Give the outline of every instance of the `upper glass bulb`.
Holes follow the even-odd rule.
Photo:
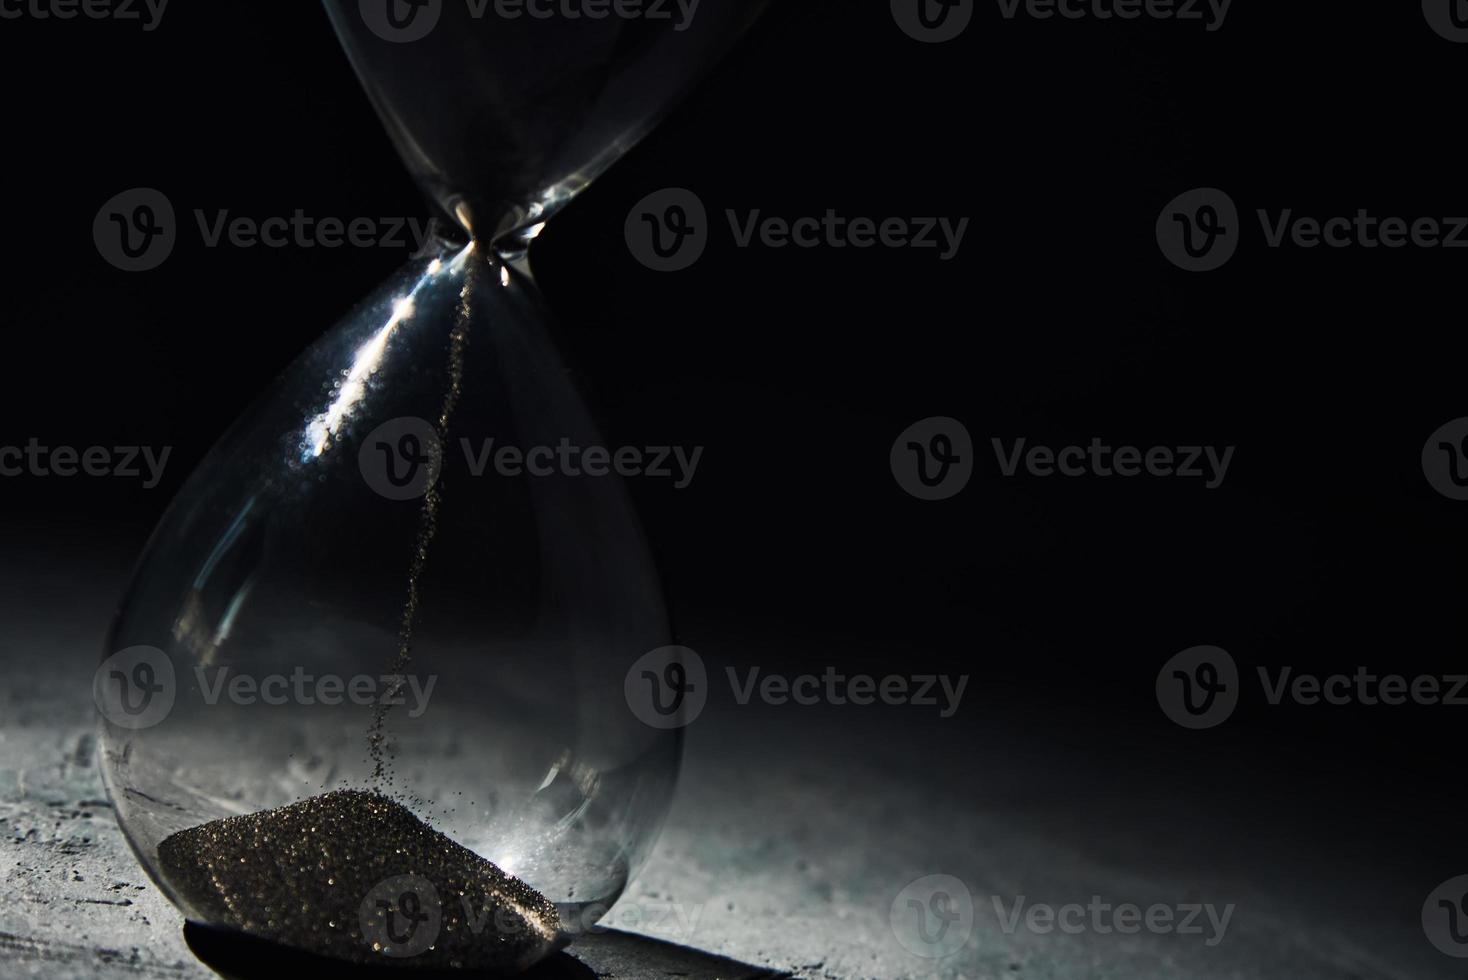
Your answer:
[[[357,72],[407,165],[450,217],[480,239],[493,242],[540,224],[628,150],[765,6],[766,0],[417,0],[326,0],[327,9]]]

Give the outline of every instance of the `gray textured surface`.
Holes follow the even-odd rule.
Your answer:
[[[691,730],[687,769],[667,828],[653,860],[609,918],[615,928],[667,941],[655,944],[620,934],[588,937],[571,949],[599,976],[725,978],[780,972],[815,978],[1247,978],[1420,978],[1455,975],[1454,965],[1423,940],[1411,891],[1371,887],[1348,855],[1312,857],[1202,821],[1164,815],[1140,842],[1125,802],[1069,795],[1064,775],[1026,785],[1022,765],[998,736],[941,737],[900,715],[839,716],[713,704]],[[180,917],[152,886],[128,852],[103,795],[96,767],[89,685],[112,591],[121,586],[121,563],[3,582],[5,685],[0,705],[0,835],[4,839],[0,935],[0,975],[27,977],[203,977],[213,975],[185,945]],[[989,897],[1021,895],[1033,902],[1064,903],[1099,893],[1115,901],[1234,903],[1237,908],[1224,942],[1210,948],[1194,937],[1005,933]],[[888,917],[894,899],[908,881],[933,872],[961,878],[974,895],[974,934],[961,951],[940,959],[916,958],[896,941]],[[681,945],[731,959],[734,963],[680,950]]]

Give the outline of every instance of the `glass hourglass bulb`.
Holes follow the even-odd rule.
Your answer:
[[[524,250],[537,225],[625,149],[756,7],[745,0],[703,0],[688,27],[623,20],[501,19],[490,5],[327,0],[332,20],[406,160],[466,235],[417,257],[304,353],[208,455],[169,509],[139,563],[96,676],[105,779],[122,829],[147,872],[190,920],[345,959],[520,970],[562,947],[609,909],[648,855],[669,804],[682,750],[676,722],[644,724],[623,693],[629,667],[650,652],[673,649],[656,573],[618,476],[562,463],[565,451],[603,446],[548,339]],[[394,38],[413,9],[435,14],[428,33]]]
[[[756,18],[768,0],[630,0],[614,4],[599,0],[325,0],[328,12],[356,71],[408,167],[447,215],[480,239],[513,251],[513,239],[530,233],[632,147],[719,53]]]

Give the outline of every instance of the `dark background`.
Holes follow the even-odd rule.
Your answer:
[[[1466,857],[1452,810],[1462,768],[1463,707],[1266,708],[1251,675],[1256,664],[1306,671],[1461,672],[1466,505],[1436,494],[1418,462],[1427,435],[1467,411],[1460,301],[1464,251],[1265,249],[1253,209],[1412,217],[1464,215],[1459,102],[1468,51],[1435,35],[1414,3],[1368,10],[1238,2],[1215,34],[1196,22],[1006,21],[987,3],[961,40],[928,47],[901,33],[884,3],[779,0],[743,45],[650,137],[553,222],[531,253],[571,361],[612,445],[701,444],[706,456],[689,490],[641,480],[631,486],[666,578],[680,639],[713,659],[777,669],[971,673],[964,709],[951,725],[912,721],[913,739],[939,739],[979,783],[995,746],[1036,757],[1032,793],[1073,794],[1080,814],[1119,796],[1187,801],[1220,818],[1256,821],[1259,833],[1371,852],[1430,889]],[[194,207],[245,215],[428,216],[317,5],[214,2],[172,5],[156,33],[118,22],[0,21],[0,90],[6,92],[2,444],[173,446],[163,486],[144,491],[135,480],[0,480],[0,520],[8,561],[76,563],[135,553],[194,464],[274,375],[407,257],[387,249],[207,249],[188,231],[162,269],[130,276],[104,263],[91,242],[92,217],[111,195],[136,185],[161,188],[189,222]],[[970,217],[962,253],[945,264],[932,251],[737,249],[723,227],[698,265],[677,275],[647,271],[626,250],[622,223],[634,202],[667,185],[694,189],[721,223],[725,207],[781,215]],[[1238,447],[1225,485],[1209,492],[1197,480],[1000,479],[988,440]],[[1241,709],[1222,729],[1187,733],[1157,710],[1153,678],[1172,653],[1205,642],[1228,648],[1250,679]],[[1152,232],[1161,207],[1185,189],[1223,187],[1245,213],[1245,242],[1220,272],[1188,275],[1164,260]],[[960,497],[928,504],[904,494],[890,474],[887,451],[904,427],[935,414],[962,419],[976,441],[977,475]]]

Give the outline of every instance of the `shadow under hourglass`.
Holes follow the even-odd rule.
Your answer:
[[[679,976],[688,980],[758,980],[785,976],[743,963],[663,941],[611,930],[590,933],[575,944],[576,956],[566,952],[557,953],[518,976],[524,980],[584,980],[612,976],[626,978]],[[183,931],[185,942],[202,963],[227,980],[273,980],[282,975],[308,975],[318,980],[373,980],[379,978],[434,980],[465,980],[493,975],[472,971],[417,969],[405,962],[375,967],[344,962],[294,949],[237,932],[186,922]]]

